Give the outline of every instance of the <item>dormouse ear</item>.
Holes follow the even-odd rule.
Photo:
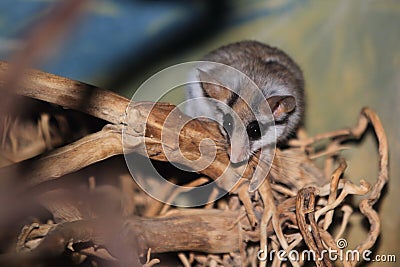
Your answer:
[[[287,115],[287,114],[291,112],[295,109],[296,105],[295,99],[293,96],[289,95],[279,95],[275,96],[272,96],[267,99],[275,120],[278,121],[284,119]]]
[[[205,95],[220,101],[226,103],[227,99],[229,99],[231,92],[228,88],[224,87],[221,82],[220,82],[211,75],[208,73],[200,69],[197,69],[199,73],[199,77],[201,85],[202,88],[205,94]]]

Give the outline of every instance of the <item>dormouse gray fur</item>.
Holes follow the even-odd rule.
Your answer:
[[[261,148],[275,141],[279,145],[284,144],[297,128],[302,120],[304,112],[304,81],[302,72],[296,63],[285,53],[278,49],[256,41],[242,41],[217,48],[205,56],[202,60],[225,64],[238,70],[247,76],[262,94],[250,90],[251,85],[244,79],[231,76],[232,81],[227,84],[226,77],[221,69],[198,69],[198,77],[200,81],[212,81],[212,83],[200,83],[196,86],[189,86],[187,93],[187,100],[205,96],[205,99],[193,102],[186,110],[187,114],[193,117],[203,116],[214,119],[221,124],[221,132],[230,139],[231,147],[229,154],[232,163],[238,163],[249,159],[249,157]],[[267,115],[263,116],[263,111],[254,114],[252,107],[262,111],[262,105],[269,105],[275,124],[276,140],[271,140],[271,133],[268,128],[270,120]],[[229,90],[225,87],[234,87]],[[253,95],[262,95],[257,98]]]

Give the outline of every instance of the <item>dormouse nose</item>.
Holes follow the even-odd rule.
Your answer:
[[[247,135],[244,131],[238,131],[234,130],[231,137],[230,138],[230,149],[228,149],[228,153],[230,157],[230,161],[233,163],[240,163],[245,161],[249,159],[250,153],[249,141]]]

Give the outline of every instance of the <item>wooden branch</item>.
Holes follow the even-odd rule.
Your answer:
[[[55,179],[67,174],[81,169],[92,164],[113,156],[123,153],[121,141],[121,126],[108,125],[99,132],[87,136],[73,143],[61,148],[55,150],[48,154],[41,157],[29,160],[0,169],[0,177],[3,179],[7,178],[15,180],[14,176],[9,176],[10,173],[19,174],[17,175],[23,179],[17,182],[24,187],[32,187],[44,182]]]
[[[195,168],[200,164],[210,163],[200,172],[215,180],[222,175],[227,179],[221,179],[219,183],[222,188],[230,189],[242,176],[251,177],[252,168],[247,168],[245,174],[241,168],[232,169],[226,151],[226,142],[220,131],[217,123],[208,121],[191,120],[183,114],[173,105],[165,103],[132,103],[129,107],[129,100],[114,93],[86,84],[36,70],[28,70],[18,87],[17,94],[45,101],[84,112],[117,125],[122,124],[127,125],[126,130],[127,140],[125,149],[133,152],[137,152],[156,160],[177,162],[190,165]],[[35,160],[12,167],[20,170],[27,166],[36,166],[28,168],[29,178],[28,185],[32,186],[50,179],[56,178],[117,154],[123,154],[122,143],[117,141],[118,137],[122,141],[122,128],[115,128],[111,131],[112,126],[108,126],[100,132],[86,137],[74,143]],[[9,67],[7,62],[0,62],[0,83],[1,85]],[[179,141],[174,147],[162,145],[172,144],[176,136]],[[213,144],[203,144],[202,140],[214,140]],[[172,123],[169,128],[164,125],[167,119]],[[183,129],[175,129],[173,125],[182,125]],[[167,148],[169,157],[167,158],[165,150]],[[86,152],[94,152],[88,157]],[[110,147],[104,146],[110,142]],[[84,156],[80,151],[86,151]],[[214,160],[213,153],[217,153]],[[58,167],[54,168],[56,161]],[[145,141],[146,147],[142,146]]]
[[[239,238],[239,227],[232,227],[236,222],[239,213],[234,211],[209,210],[201,209],[194,209],[190,210],[177,211],[166,216],[146,219],[147,218],[135,218],[129,221],[129,230],[136,234],[143,241],[143,250],[147,251],[150,247],[153,252],[157,253],[175,251],[196,251],[208,253],[225,253],[238,251],[241,240]]]
[[[225,253],[238,251],[241,241],[239,237],[239,227],[230,227],[236,223],[239,212],[215,210],[193,209],[172,212],[165,216],[153,218],[130,217],[122,221],[92,220],[67,222],[51,226],[49,233],[41,240],[39,245],[31,252],[8,255],[4,254],[0,256],[0,265],[4,266],[11,263],[32,262],[61,254],[66,248],[69,243],[94,243],[98,246],[105,246],[114,256],[119,251],[113,251],[113,247],[110,241],[110,233],[117,237],[120,243],[126,246],[125,250],[145,255],[149,248],[155,253],[178,251],[199,251],[209,253]],[[37,236],[36,232],[43,234],[42,228],[49,230],[48,224],[31,229],[30,238]]]
[[[114,124],[119,124],[123,122],[126,108],[129,104],[129,100],[117,94],[110,91],[101,89],[91,85],[77,81],[33,69],[29,69],[19,77],[18,86],[15,93],[25,96],[55,104],[59,105],[65,108],[77,110],[107,121]],[[0,60],[0,87],[4,86],[7,80],[11,68],[9,63]]]
[[[203,174],[215,180],[221,178],[217,183],[224,189],[229,190],[240,178],[245,177],[250,178],[253,171],[252,167],[257,163],[257,159],[254,158],[247,168],[232,166],[226,151],[228,146],[225,139],[220,132],[218,124],[211,121],[192,119],[182,113],[173,105],[165,103],[150,103],[143,102],[139,103],[135,103],[128,109],[126,123],[127,126],[124,139],[125,151],[130,150],[137,152],[152,159],[179,163],[199,170],[198,172]],[[207,145],[203,143],[204,139],[210,141]],[[203,169],[198,167],[200,166],[207,166]]]

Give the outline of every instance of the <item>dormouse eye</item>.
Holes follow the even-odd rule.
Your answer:
[[[231,136],[233,131],[234,125],[233,117],[229,114],[225,114],[223,117],[223,126],[228,135]]]
[[[255,140],[260,139],[262,134],[259,123],[258,121],[251,121],[253,122],[249,123],[246,129],[248,135],[250,139],[251,140]]]

